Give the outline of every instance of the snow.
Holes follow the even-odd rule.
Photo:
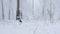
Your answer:
[[[17,5],[16,0],[7,0],[3,0],[3,4],[4,14],[5,18],[4,16],[4,20],[2,20],[3,16],[2,18],[2,9],[1,0],[0,1],[0,34],[60,34],[60,19],[59,21],[60,15],[60,0],[46,0],[45,7],[44,12],[45,10],[44,15],[43,17],[42,13],[44,2],[44,0],[23,0],[19,1],[22,2],[20,4],[20,8],[19,8],[22,13],[22,23],[20,23],[20,22],[16,20],[16,10],[17,6],[16,3]],[[47,9],[49,10],[50,9],[51,9],[50,5],[52,2],[52,5],[56,6],[54,7],[55,9],[54,15],[52,21],[53,19],[53,23],[51,23],[49,19],[50,19],[49,16],[49,15]],[[10,21],[9,18],[9,9],[10,9]],[[54,9],[51,10],[54,11]],[[11,1],[11,3],[9,2]],[[53,6],[51,7],[53,8]],[[34,2],[34,3],[33,4],[33,2]],[[9,7],[10,7],[10,8],[9,8]]]
[[[27,23],[24,22],[20,24],[19,23],[18,21],[13,21],[10,22],[8,21],[9,22],[5,21],[2,22],[1,20],[0,25],[0,34],[60,34],[60,26],[59,28],[60,24],[59,22],[57,23],[53,23],[53,24],[48,21],[38,21],[26,22]]]

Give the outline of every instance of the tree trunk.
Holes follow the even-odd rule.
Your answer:
[[[4,11],[3,4],[3,0],[1,0],[2,10],[2,18],[4,21]]]
[[[18,21],[22,22],[20,16],[21,18],[19,7],[20,9],[19,3],[20,5],[19,0],[17,0],[17,10],[16,15],[17,13],[16,18],[16,20],[20,20]]]

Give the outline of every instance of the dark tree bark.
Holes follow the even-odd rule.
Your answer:
[[[17,0],[17,9],[16,16],[16,20],[20,20],[18,21],[22,22],[20,16],[21,18],[22,13],[20,13],[19,7],[20,9],[20,4],[19,0]]]

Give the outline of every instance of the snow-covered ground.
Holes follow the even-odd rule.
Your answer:
[[[20,1],[20,8],[19,9],[20,9],[20,11],[22,11],[22,23],[18,22],[18,21],[13,21],[16,20],[16,8],[17,8],[17,3],[16,0],[3,0],[4,1],[0,0],[0,34],[60,34],[60,21],[59,20],[60,19],[60,0],[22,0]],[[54,22],[54,23],[50,23],[50,21],[47,21],[50,20],[50,14],[48,13],[48,11],[53,11],[51,13],[53,15],[51,17]],[[9,11],[10,11],[10,16],[9,16]],[[3,14],[4,14],[4,19],[3,19]],[[44,12],[42,12],[43,10]],[[11,19],[9,20],[9,18]],[[3,6],[2,3],[3,3]],[[44,14],[44,15],[41,15]],[[51,9],[51,8],[53,8]],[[11,1],[11,2],[10,1]],[[2,8],[3,8],[3,9]],[[3,11],[4,11],[4,12]],[[4,21],[3,20],[4,20]],[[8,21],[7,20],[8,20]],[[11,21],[10,21],[11,20]],[[34,21],[33,21],[34,20]]]
[[[9,22],[5,21],[1,21],[0,24],[0,34],[60,34],[60,22],[58,21],[57,23],[56,20],[53,24],[48,21],[36,21],[24,22],[20,24],[18,21],[9,21],[11,22],[7,21]]]

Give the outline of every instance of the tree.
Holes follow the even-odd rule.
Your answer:
[[[9,21],[10,19],[10,8],[11,0],[10,0],[9,5]]]
[[[47,9],[48,13],[50,17],[50,22],[52,22],[52,24],[54,20],[53,17],[54,19],[55,7],[55,3],[54,5],[51,1],[50,5],[50,9]]]
[[[42,10],[42,15],[44,16],[45,7],[46,3],[46,0],[44,0]]]
[[[4,11],[3,4],[3,0],[1,0],[2,10],[2,18],[4,21]]]
[[[17,0],[17,10],[16,15],[17,13],[16,18],[16,20],[20,20],[18,21],[22,22],[20,17],[22,16],[22,11],[21,13],[19,9],[20,7],[19,3],[20,5],[19,0]]]
[[[34,17],[34,1],[35,0],[32,0],[32,11],[33,13],[32,13]]]

